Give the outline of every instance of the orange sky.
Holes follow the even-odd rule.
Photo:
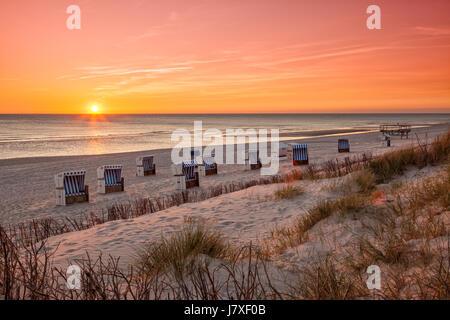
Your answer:
[[[416,0],[374,1],[352,0],[293,0],[289,1],[203,0],[53,0],[27,1],[0,1],[0,113],[86,113],[91,105],[97,104],[103,113],[174,113],[287,112],[450,112],[450,0],[420,1]],[[371,4],[380,5],[382,12],[382,30],[366,30],[366,7]],[[80,5],[82,18],[81,30],[67,30],[66,25],[66,8],[72,4]]]

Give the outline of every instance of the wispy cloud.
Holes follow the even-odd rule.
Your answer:
[[[376,51],[383,50],[391,49],[391,46],[363,46],[360,45],[356,46],[352,46],[343,48],[333,49],[332,51],[328,50],[324,52],[309,54],[302,55],[279,60],[275,59],[259,63],[255,63],[252,65],[267,65],[265,66],[285,64],[297,62],[315,60],[329,58],[344,56],[356,55],[363,54]]]
[[[83,70],[87,70],[80,75],[63,75],[57,78],[60,79],[79,80],[99,78],[127,76],[135,74],[164,74],[182,71],[189,70],[193,68],[192,66],[186,66],[182,67],[172,67],[150,68],[139,69],[127,68],[104,68],[98,69],[90,67],[83,67],[82,71]]]
[[[434,36],[450,36],[450,28],[444,28],[428,27],[418,26],[414,28],[414,29],[420,33],[420,34]]]

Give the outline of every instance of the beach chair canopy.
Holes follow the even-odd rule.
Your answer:
[[[188,181],[192,181],[196,179],[195,170],[196,166],[197,168],[197,164],[195,161],[192,161],[188,162],[183,162],[182,169],[183,173],[185,176],[185,180]]]
[[[65,195],[68,196],[76,196],[80,195],[85,194],[85,171],[76,171],[74,172],[65,172],[63,173],[64,179],[64,185]]]
[[[347,139],[339,139],[338,142],[338,148],[341,149],[348,149],[350,148],[349,144],[349,140]]]
[[[111,165],[107,166],[104,166],[104,174],[105,184],[106,186],[110,186],[121,185],[121,180],[122,166],[116,165]]]
[[[212,157],[205,157],[203,160],[206,171],[207,170],[215,169],[216,167],[215,159]]]
[[[305,144],[292,144],[293,156],[293,160],[298,161],[304,160],[308,160],[308,156],[307,145]]]
[[[147,157],[143,157],[142,161],[143,167],[145,171],[154,169],[153,168],[153,156],[145,156]]]

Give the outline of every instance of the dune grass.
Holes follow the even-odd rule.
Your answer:
[[[348,261],[348,266],[358,272],[363,272],[368,265],[376,264],[386,271],[382,289],[377,295],[382,299],[449,299],[450,295],[450,231],[447,217],[449,208],[448,204],[450,176],[450,167],[448,163],[445,169],[439,171],[433,176],[411,184],[406,183],[396,188],[395,192],[397,196],[396,200],[382,210],[374,212],[371,223],[363,224],[366,231],[357,240]]]
[[[353,173],[352,178],[341,185],[345,195],[335,200],[321,200],[316,206],[297,218],[289,226],[275,227],[271,232],[265,251],[266,256],[270,256],[274,252],[280,254],[288,248],[297,246],[307,241],[308,237],[308,231],[321,221],[336,213],[345,213],[359,210],[370,205],[372,195],[377,192],[384,195],[383,191],[375,190],[377,182],[384,182],[403,172],[408,165],[424,166],[428,164],[438,164],[447,159],[450,152],[450,131],[443,136],[435,139],[431,145],[421,145],[391,152],[371,160],[368,167]],[[450,181],[448,174],[438,179],[424,179],[421,186],[416,186],[408,198],[411,207],[419,208],[431,203],[438,203],[448,209],[450,202],[450,195],[449,191]],[[388,237],[383,240],[389,239],[382,246],[386,249],[384,252],[379,250],[369,242],[361,239],[361,247],[375,259],[380,259],[392,263],[401,259],[401,252],[403,244],[397,238]],[[414,218],[408,217],[403,224],[403,230],[409,230],[410,233],[425,234],[429,237],[442,235],[445,230],[444,226],[440,223],[430,220],[426,223],[419,224]],[[286,188],[278,193],[279,198],[289,198],[294,190]],[[313,174],[314,169],[310,166],[304,176],[310,179],[316,178]],[[354,191],[352,187],[356,183],[359,192]],[[450,166],[447,166],[447,173],[450,172]],[[402,206],[401,202],[397,206]]]
[[[325,200],[319,201],[317,205],[305,212],[307,213],[296,218],[289,224],[285,226],[276,226],[271,232],[264,250],[266,256],[269,256],[273,253],[282,253],[288,248],[297,246],[307,241],[308,239],[308,231],[321,221],[329,217],[335,213],[339,213],[343,214],[352,211],[356,211],[367,205],[367,196],[355,193],[351,193],[335,200]]]
[[[450,164],[448,164],[444,173],[437,177],[428,178],[423,180],[418,184],[416,184],[409,188],[408,195],[409,207],[418,210],[430,203],[433,203],[441,206],[446,209],[450,209]]]
[[[302,187],[289,184],[287,184],[278,189],[274,194],[274,200],[292,199],[304,193],[304,191]]]
[[[413,165],[422,168],[428,165],[433,165],[448,159],[450,152],[450,130],[447,133],[435,139],[431,144],[423,143],[419,140],[417,148],[413,146],[384,154],[380,157],[373,159],[369,164],[370,169],[376,177],[378,182],[385,182],[390,180],[394,177],[403,173],[407,167]]]
[[[315,263],[302,268],[297,271],[297,278],[293,285],[289,285],[289,290],[287,295],[292,299],[323,300],[344,300],[357,299],[368,294],[368,290],[364,286],[363,281],[350,272],[345,272],[337,268],[338,263],[330,256],[318,257]]]
[[[205,223],[201,222],[187,222],[181,230],[168,237],[162,237],[160,241],[155,243],[150,243],[137,252],[137,258],[136,265],[143,273],[170,272],[177,276],[180,276],[187,271],[196,263],[201,256],[224,259],[231,257],[235,253],[231,245],[223,238],[219,232],[213,231],[207,227]]]
[[[354,178],[355,183],[357,184],[359,188],[361,193],[366,193],[371,192],[375,187],[376,179],[375,175],[369,170],[365,169],[359,171],[355,173]]]

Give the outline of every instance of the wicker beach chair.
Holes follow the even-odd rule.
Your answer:
[[[155,165],[154,160],[154,156],[152,155],[148,155],[150,156],[141,156],[136,158],[137,171],[136,175],[138,176],[142,176],[155,175],[156,173]]]
[[[85,185],[85,170],[79,170],[81,171],[63,172],[55,175],[56,192],[56,204],[63,206],[74,203],[79,202],[89,202],[89,190],[88,185]]]
[[[293,166],[305,165],[309,164],[309,162],[307,144],[289,144],[288,147],[288,159],[293,161]]]
[[[124,191],[124,179],[122,176],[122,165],[106,165],[98,168],[97,171],[97,180],[98,192],[103,194],[115,192],[119,192]]]
[[[198,166],[195,161],[186,161],[179,165],[173,165],[172,168],[175,179],[175,189],[178,190],[186,190],[186,189],[199,186],[199,179]]]
[[[203,159],[203,163],[200,167],[199,165],[201,175],[204,176],[212,175],[216,175],[218,172],[217,168],[218,168],[217,164],[215,161],[214,157],[206,157]]]
[[[347,139],[338,139],[338,152],[341,153],[350,152],[350,147],[349,140]]]
[[[261,168],[262,166],[259,155],[259,150],[251,150],[246,153],[245,165],[247,170],[256,170]]]

